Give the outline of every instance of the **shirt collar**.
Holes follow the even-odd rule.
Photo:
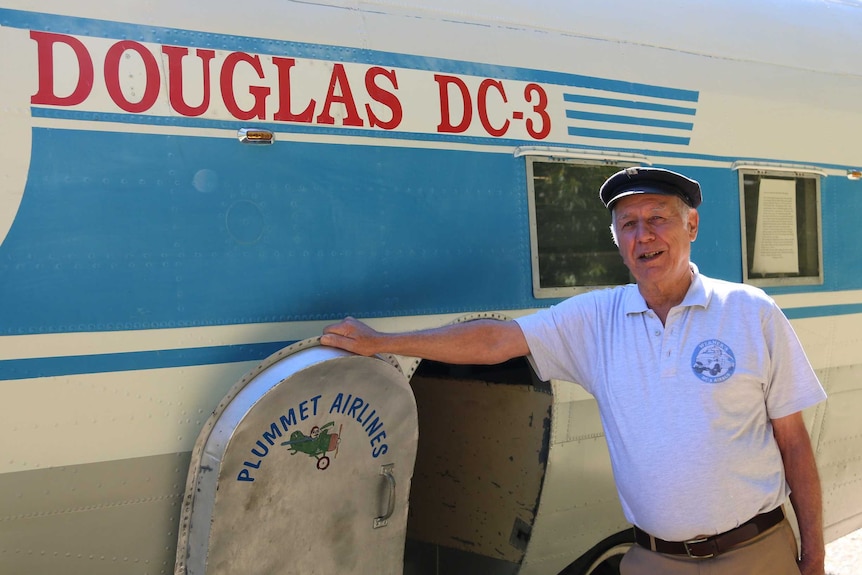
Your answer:
[[[680,306],[685,307],[692,307],[697,306],[706,308],[709,302],[711,294],[711,287],[708,283],[704,281],[704,276],[701,275],[698,268],[694,263],[690,262],[690,266],[693,273],[693,279],[688,291]]]
[[[692,307],[697,306],[705,308],[708,304],[711,293],[710,287],[706,284],[697,267],[694,263],[690,262],[689,264],[693,274],[692,282],[682,302],[676,307]],[[630,284],[624,304],[624,312],[627,314],[635,314],[648,312],[649,308],[640,292],[637,288],[636,284]]]

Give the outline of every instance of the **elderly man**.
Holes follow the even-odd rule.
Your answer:
[[[636,544],[623,558],[623,574],[824,574],[821,492],[812,450],[801,412],[826,397],[787,319],[770,298],[758,288],[707,278],[690,261],[690,245],[697,238],[701,192],[698,182],[669,170],[641,167],[622,170],[604,182],[599,196],[611,212],[613,237],[636,284],[577,295],[545,310],[509,322],[477,321],[410,333],[385,335],[351,318],[325,329],[321,343],[366,355],[388,352],[452,363],[496,363],[527,354],[540,378],[576,381],[596,397],[605,431],[620,499],[627,519],[634,525]],[[801,555],[782,507],[788,496],[798,519],[801,536]]]

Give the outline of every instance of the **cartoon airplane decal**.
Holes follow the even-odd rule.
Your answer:
[[[317,469],[324,470],[330,465],[330,458],[326,453],[333,452],[332,459],[337,456],[342,427],[340,424],[338,433],[331,433],[331,429],[334,428],[334,422],[330,421],[321,427],[315,426],[311,429],[308,436],[299,430],[292,432],[290,441],[284,441],[281,445],[290,447],[291,455],[302,452],[317,459]]]

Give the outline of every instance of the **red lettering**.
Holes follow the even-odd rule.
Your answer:
[[[506,134],[510,124],[508,119],[505,120],[502,127],[497,129],[492,126],[488,117],[487,110],[487,93],[490,88],[496,88],[502,98],[503,104],[508,102],[502,83],[496,80],[487,79],[482,81],[479,88],[477,100],[478,112],[480,120],[487,133],[495,137],[500,137]]]
[[[222,67],[220,78],[220,84],[224,102],[229,112],[239,120],[265,119],[265,99],[270,93],[270,88],[263,86],[249,86],[249,93],[254,97],[254,106],[248,110],[243,110],[239,107],[234,93],[233,78],[236,67],[241,61],[250,64],[259,77],[263,79],[264,75],[259,56],[254,56],[241,52],[235,52],[228,55]]]
[[[160,77],[158,64],[153,54],[142,45],[133,41],[120,41],[113,45],[106,54],[104,75],[108,92],[115,104],[126,112],[135,113],[141,113],[150,109],[157,101],[160,88]],[[130,50],[136,52],[140,55],[145,67],[146,85],[143,96],[139,102],[130,102],[123,93],[121,88],[119,67],[123,54]]]
[[[309,123],[313,122],[313,114],[316,103],[314,99],[311,100],[305,109],[301,113],[297,114],[292,113],[291,108],[291,85],[290,74],[291,70],[295,64],[295,59],[289,58],[273,57],[272,60],[278,69],[279,105],[279,109],[274,116],[274,120],[279,121],[283,121]]]
[[[202,103],[196,107],[189,106],[186,102],[183,95],[183,71],[182,60],[189,52],[188,48],[168,46],[162,46],[162,52],[168,57],[168,80],[170,104],[175,111],[184,116],[195,117],[203,114],[209,109],[211,90],[211,78],[210,63],[216,54],[214,50],[197,49],[196,54],[202,63],[203,79],[203,96]]]
[[[30,36],[37,44],[38,80],[38,90],[31,98],[31,104],[38,105],[67,106],[73,106],[81,103],[88,97],[92,89],[94,80],[94,69],[92,59],[83,43],[71,36],[37,31],[31,31]],[[61,43],[70,47],[73,51],[78,63],[78,82],[70,95],[62,97],[56,95],[54,89],[54,67],[53,48],[56,43]]]
[[[525,97],[528,102],[532,104],[532,94],[538,94],[538,103],[533,106],[533,110],[538,114],[541,119],[541,127],[537,128],[535,122],[531,119],[527,119],[526,126],[527,130],[531,137],[538,139],[544,139],[550,134],[551,128],[551,120],[547,111],[548,99],[547,95],[542,87],[534,82],[525,86]]]
[[[331,107],[333,103],[341,103],[345,108],[346,116],[343,121],[343,125],[348,126],[363,126],[364,122],[359,115],[349,84],[343,64],[335,63],[333,69],[328,92],[324,103],[322,112],[317,116],[317,122],[321,124],[325,124],[329,125],[334,124],[335,120],[331,113]],[[336,95],[336,87],[340,93]]]
[[[391,119],[387,122],[382,120],[378,117],[374,113],[370,105],[366,104],[366,109],[371,127],[380,127],[387,130],[395,129],[401,122],[403,118],[403,110],[399,100],[396,95],[378,86],[375,81],[377,77],[382,76],[388,79],[395,90],[398,89],[395,70],[388,70],[378,67],[372,67],[366,73],[365,79],[367,92],[371,98],[389,108],[392,113]]]
[[[472,120],[472,101],[466,84],[460,79],[456,77],[436,74],[434,77],[438,84],[441,108],[441,119],[440,123],[437,127],[437,131],[443,133],[462,133],[467,130]],[[453,125],[451,121],[451,116],[449,102],[449,86],[454,85],[460,92],[463,105],[463,115],[459,124]]]

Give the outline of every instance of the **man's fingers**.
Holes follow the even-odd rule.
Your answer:
[[[323,330],[323,334],[330,334],[343,335],[349,333],[350,327],[350,323],[352,320],[352,318],[347,318],[339,322],[326,326]]]
[[[322,345],[334,347],[344,347],[352,342],[352,339],[343,335],[337,333],[329,332],[331,333],[326,333],[321,336],[320,342]]]
[[[335,339],[336,339],[334,335],[329,333],[325,333],[321,336],[320,341],[321,345],[335,347]]]
[[[320,341],[322,345],[341,348],[352,352],[356,346],[358,337],[360,334],[357,329],[356,322],[357,321],[349,317],[338,323],[325,327]]]

